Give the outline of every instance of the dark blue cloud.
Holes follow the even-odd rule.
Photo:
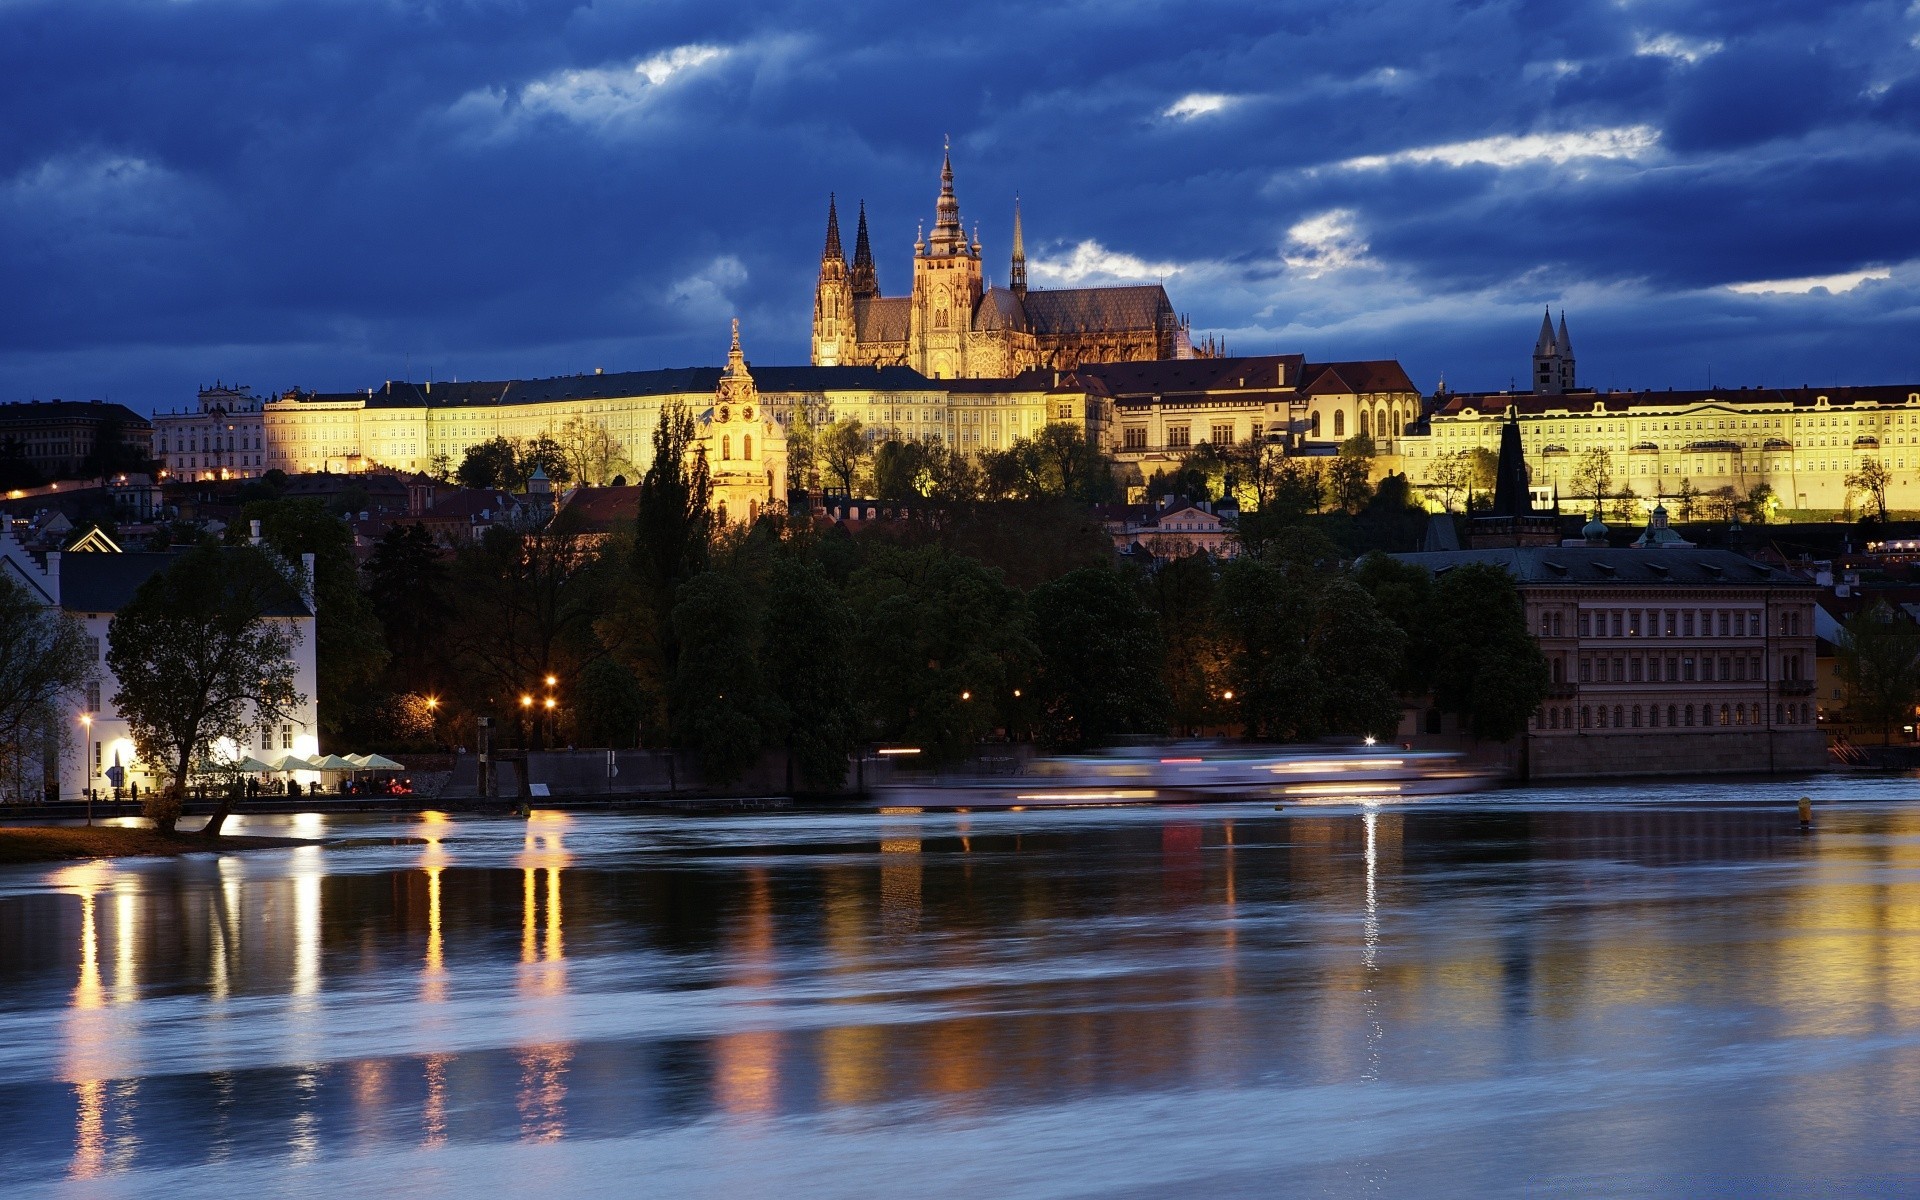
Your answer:
[[[402,374],[472,377],[716,361],[735,313],[759,361],[802,361],[826,193],[868,202],[884,286],[903,288],[915,223],[931,215],[941,136],[953,136],[964,216],[978,222],[1000,278],[1014,193],[1021,194],[1035,258],[1088,278],[1165,277],[1179,307],[1241,349],[1400,357],[1425,385],[1498,386],[1523,367],[1539,304],[1568,304],[1589,382],[1692,387],[1706,371],[1756,382],[1920,380],[1920,201],[1908,197],[1920,147],[1919,23],[1901,5],[1800,0],[1493,0],[905,5],[504,0],[206,0],[182,4],[16,0],[0,8],[0,398],[98,395],[172,408],[215,375],[268,387],[354,388]],[[1733,291],[1728,285],[1852,275],[1866,269],[1889,276],[1842,290]]]

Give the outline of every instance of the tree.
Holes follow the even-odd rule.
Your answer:
[[[514,449],[522,490],[537,469],[543,472],[553,485],[560,486],[573,482],[574,478],[567,451],[554,437],[543,434],[525,442],[515,442]]]
[[[1754,485],[1749,494],[1747,505],[1751,520],[1758,524],[1770,523],[1778,511],[1781,503],[1777,491],[1768,483],[1763,481]]]
[[[1349,454],[1343,445],[1342,452],[1328,465],[1326,476],[1327,501],[1334,507],[1350,514],[1359,512],[1373,496],[1373,489],[1369,481],[1371,460],[1358,454]]]
[[[1498,469],[1498,454],[1491,448],[1483,445],[1474,447],[1468,452],[1470,465],[1469,495],[1476,491],[1485,494],[1491,493],[1496,489]]]
[[[815,453],[818,463],[827,475],[838,481],[842,494],[852,497],[864,466],[871,455],[871,448],[859,419],[846,419],[835,422],[820,434],[816,442]]]
[[[747,589],[729,572],[711,569],[691,578],[682,586],[672,614],[675,637],[682,650],[674,679],[670,713],[675,742],[695,751],[707,782],[724,785],[732,782],[757,759],[763,739],[766,697],[758,660],[759,613]]]
[[[383,628],[391,675],[404,691],[434,683],[441,679],[447,657],[448,571],[437,546],[424,526],[418,522],[408,525],[394,524],[382,535],[366,565],[367,597]]]
[[[596,421],[574,416],[564,422],[553,439],[563,457],[569,478],[573,481],[592,486],[605,486],[612,479],[632,469],[624,444],[612,434],[603,421]]]
[[[890,439],[878,445],[873,454],[873,491],[875,498],[890,501],[903,501],[922,497],[920,486],[927,464],[927,448],[921,442]]]
[[[1033,690],[1042,714],[1042,734],[1050,744],[1067,749],[1102,745],[1117,735],[1157,732],[1164,726],[1167,700],[1160,672],[1162,652],[1154,615],[1113,567],[1078,570],[1034,589],[1027,598],[1032,617],[1032,639],[1039,653],[1039,672]]]
[[[1699,502],[1700,492],[1691,482],[1690,478],[1684,476],[1676,493],[1676,505],[1679,515],[1683,521],[1692,520],[1696,514],[1696,510]]]
[[[1502,567],[1471,562],[1448,571],[1434,583],[1425,622],[1432,648],[1431,685],[1436,707],[1461,716],[1479,739],[1503,742],[1525,731],[1530,717],[1544,699],[1551,681],[1548,665],[1526,625],[1524,606],[1516,582]]]
[[[456,481],[465,488],[517,490],[524,485],[514,444],[505,436],[498,436],[468,447],[455,474]]]
[[[1613,485],[1613,465],[1611,453],[1603,447],[1596,446],[1586,451],[1576,463],[1570,482],[1570,490],[1573,495],[1584,500],[1591,500],[1590,513],[1596,518],[1602,515]]]
[[[592,637],[593,621],[603,607],[593,585],[591,547],[586,536],[556,521],[542,530],[529,532],[498,525],[488,530],[478,544],[464,549],[454,561],[452,591],[460,604],[451,639],[455,668],[475,709],[521,720],[526,715],[519,699],[541,688],[547,675],[572,679],[579,668],[599,651]],[[544,741],[547,725],[537,720],[527,732],[534,742]],[[578,710],[577,698],[567,707]]]
[[[1097,449],[1080,428],[1065,423],[1049,423],[1031,440],[1034,454],[1040,464],[1042,494],[1091,503],[1100,503],[1111,499],[1113,488],[1111,460]]]
[[[237,543],[253,519],[261,521],[262,541],[289,564],[301,563],[303,554],[315,555],[313,586],[317,610],[315,626],[318,705],[324,729],[337,736],[350,730],[370,709],[373,688],[389,658],[381,620],[362,588],[349,525],[309,498],[250,502],[242,507],[242,520],[229,526],[228,539]]]
[[[654,458],[642,479],[637,505],[636,559],[641,581],[655,610],[664,616],[680,583],[705,568],[712,533],[711,482],[706,458],[696,444],[696,428],[691,412],[677,402],[663,409],[652,438]]]
[[[949,761],[965,757],[982,737],[1002,723],[1003,709],[1013,689],[1028,686],[1034,652],[1027,634],[1024,599],[994,571],[935,545],[912,550],[885,548],[849,579],[848,596],[860,622],[855,680],[873,718],[872,734],[924,748],[930,761]]]
[[[1842,686],[1849,715],[1855,722],[1879,726],[1884,741],[1890,741],[1892,726],[1908,720],[1920,695],[1920,631],[1911,620],[1880,602],[1853,615],[1843,627],[1835,664],[1836,674]]]
[[[1892,480],[1892,473],[1881,458],[1874,457],[1863,457],[1856,468],[1845,477],[1845,484],[1850,498],[1854,495],[1864,496],[1870,504],[1874,515],[1883,523],[1887,522],[1889,514],[1886,496],[1887,487]]]
[[[762,671],[770,700],[768,724],[774,740],[786,749],[790,790],[796,781],[812,791],[834,791],[844,785],[848,763],[860,731],[860,705],[854,682],[855,633],[853,612],[818,563],[789,553],[776,560],[769,580],[761,657]]]
[[[1472,478],[1471,457],[1464,450],[1441,455],[1435,460],[1429,473],[1428,487],[1440,497],[1444,512],[1452,514],[1454,499],[1470,486]]]
[[[60,711],[63,702],[78,693],[94,672],[94,650],[80,621],[42,604],[10,576],[0,575],[0,777],[21,782],[15,790],[24,795],[28,790],[19,779],[30,759],[41,757],[43,767],[57,760],[57,752],[48,753],[49,731],[63,729],[71,715]]]
[[[279,723],[306,700],[296,690],[292,655],[299,633],[283,616],[301,610],[297,588],[265,553],[257,549],[199,547],[144,582],[111,623],[106,663],[120,684],[110,703],[125,719],[140,759],[162,768],[170,777],[171,811],[156,807],[156,826],[170,832],[189,778],[200,761],[233,756],[233,749],[249,744],[254,729]],[[231,796],[224,791],[203,832],[217,838],[231,805]]]
[[[649,699],[642,685],[632,672],[610,657],[600,657],[587,664],[581,671],[575,686],[576,726],[583,743],[591,746],[630,747],[639,745],[642,722],[648,713]]]

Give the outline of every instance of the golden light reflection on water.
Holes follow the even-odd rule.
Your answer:
[[[716,1107],[735,1117],[754,1117],[772,1114],[776,1107],[782,1034],[772,1029],[749,1029],[720,1036],[714,1046],[715,1067],[714,1082]],[[731,986],[769,994],[778,982],[771,893],[766,868],[757,866],[746,870],[745,903],[722,955]],[[757,996],[746,1003],[748,1008],[772,1004],[771,996]],[[742,1012],[737,1019],[747,1023],[753,1019],[750,1012]]]
[[[427,1003],[438,1003],[446,999],[447,985],[442,922],[441,878],[447,858],[443,844],[444,833],[449,822],[446,814],[430,811],[421,815],[423,833],[427,844],[422,855],[422,868],[427,880],[427,912],[428,934],[422,978],[422,1000]]]
[[[424,1067],[426,1091],[422,1112],[423,1146],[436,1147],[445,1144],[447,1127],[447,1066],[453,1056],[447,1053],[437,1053],[426,1056]]]
[[[522,1072],[516,1101],[521,1116],[521,1140],[537,1142],[555,1142],[564,1136],[566,1127],[565,1117],[566,1079],[574,1054],[571,1046],[562,1042],[522,1047],[516,1056]]]
[[[556,995],[566,990],[566,976],[563,932],[562,873],[569,860],[564,841],[564,830],[571,820],[568,814],[541,810],[532,813],[519,860],[523,875],[523,902],[520,988],[523,993],[537,995]]]

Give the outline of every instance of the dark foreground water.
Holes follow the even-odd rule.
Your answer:
[[[1674,785],[1650,805],[1644,788],[1504,794],[1437,807],[1288,810],[1262,806],[1060,812],[498,820],[250,820],[244,829],[424,841],[0,872],[0,1191],[66,1194],[1049,1195],[1893,1195],[1920,1191],[1920,780]],[[1822,800],[1817,833],[1803,837],[1787,803],[1803,791]]]

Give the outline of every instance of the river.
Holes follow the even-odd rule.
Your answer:
[[[1382,808],[1249,805],[986,813],[798,813],[737,816],[289,817],[239,819],[232,831],[334,838],[327,847],[0,870],[0,1190],[21,1194],[830,1195],[1882,1195],[1920,1190],[1920,779],[1826,778],[1508,791]],[[1816,829],[1802,834],[1791,804],[1802,793],[1818,801]]]

